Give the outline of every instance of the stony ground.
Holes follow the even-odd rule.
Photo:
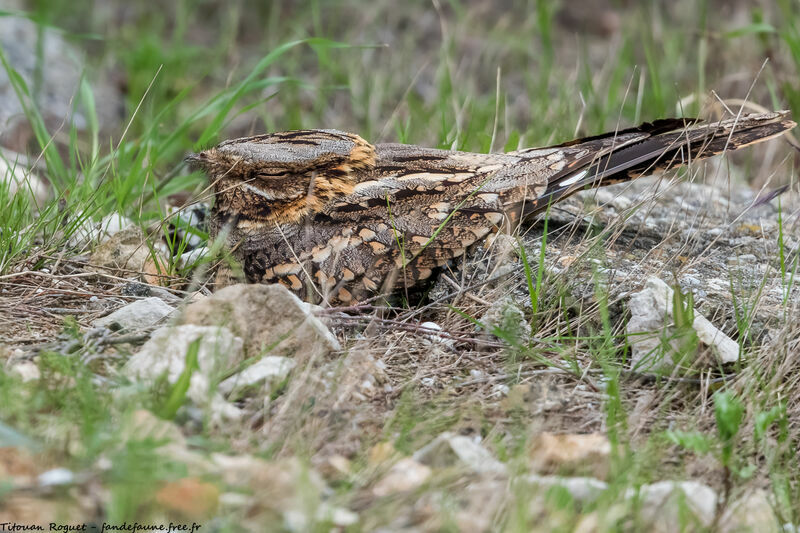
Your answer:
[[[800,433],[798,288],[800,198],[791,136],[675,173],[576,195],[510,235],[501,235],[442,272],[420,305],[329,309],[305,305],[278,287],[236,286],[214,293],[207,282],[215,266],[202,230],[203,206],[175,210],[186,203],[209,201],[203,176],[189,174],[181,162],[186,153],[235,136],[301,127],[331,127],[358,132],[373,142],[398,141],[483,152],[557,142],[675,114],[716,118],[728,107],[759,111],[758,104],[799,109],[800,27],[791,0],[643,3],[514,1],[396,2],[177,2],[156,13],[148,2],[0,2],[0,195],[0,315],[0,524],[195,524],[203,531],[797,531],[800,518],[797,451]]]
[[[270,517],[292,530],[306,530],[312,522],[347,529],[485,530],[525,500],[525,516],[549,516],[546,529],[565,523],[549,509],[554,485],[578,505],[591,510],[611,498],[612,511],[585,513],[576,526],[584,532],[631,520],[630,506],[641,508],[635,521],[668,532],[682,520],[735,532],[742,524],[774,530],[766,473],[757,471],[745,488],[728,495],[723,467],[702,455],[667,477],[642,484],[636,492],[614,491],[606,482],[619,464],[619,428],[609,425],[609,365],[618,368],[617,397],[626,411],[623,434],[635,457],[654,446],[652,436],[669,427],[714,427],[683,396],[707,398],[722,383],[743,383],[752,378],[752,359],[776,360],[796,350],[791,320],[799,301],[796,287],[786,293],[777,249],[782,238],[784,263],[793,266],[797,257],[796,197],[762,192],[727,187],[711,165],[706,184],[670,175],[578,194],[551,212],[546,229],[541,219],[523,227],[519,238],[502,235],[443,274],[420,306],[409,308],[324,309],[304,304],[278,286],[233,286],[212,294],[197,279],[188,285],[154,275],[139,229],[108,230],[91,236],[100,242],[91,256],[35,258],[44,268],[20,270],[0,277],[4,369],[27,382],[52,386],[53,372],[41,359],[51,353],[77,353],[90,367],[93,381],[119,389],[111,396],[142,386],[167,388],[169,398],[159,409],[132,409],[119,413],[119,432],[161,439],[156,456],[183,465],[188,476],[163,486],[155,497],[156,516],[202,518],[221,508],[256,528]],[[15,487],[6,496],[2,518],[21,522],[46,503],[45,516],[78,519],[87,508],[108,505],[102,484],[103,458],[76,471],[32,459],[31,453],[10,447],[2,465]],[[669,286],[677,288],[713,329],[688,349],[681,344]],[[230,448],[224,453],[195,449],[189,442],[201,427],[223,433]],[[535,281],[541,263],[543,270],[535,315],[519,245],[523,245]],[[788,359],[776,364],[786,376],[795,365]],[[798,405],[787,405],[791,418]]]

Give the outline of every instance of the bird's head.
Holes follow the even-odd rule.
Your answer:
[[[375,167],[376,159],[374,147],[357,135],[333,130],[302,130],[256,136],[225,141],[214,148],[189,155],[186,159],[192,169],[202,170],[209,176],[215,197],[214,209],[224,217],[237,217],[239,229],[246,231],[269,225],[301,222],[306,217],[322,210],[329,201],[352,193],[356,184],[366,179]]]

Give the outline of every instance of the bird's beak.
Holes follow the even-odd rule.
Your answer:
[[[184,160],[188,165],[191,170],[198,170],[205,169],[207,165],[209,160],[208,156],[206,152],[201,152],[197,153],[192,153],[185,157]]]

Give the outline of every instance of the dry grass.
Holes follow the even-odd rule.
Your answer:
[[[100,133],[38,139],[39,169],[56,187],[52,208],[1,213],[5,271],[0,276],[0,341],[5,365],[0,374],[0,445],[38,451],[47,459],[38,467],[64,465],[79,474],[66,493],[24,489],[35,502],[79,501],[93,520],[167,516],[154,495],[174,480],[203,475],[226,496],[214,526],[231,531],[258,513],[242,511],[241,500],[277,507],[252,527],[287,526],[276,493],[298,491],[308,518],[323,501],[359,513],[357,529],[457,530],[471,520],[505,530],[571,530],[589,516],[610,515],[606,530],[637,530],[635,508],[614,519],[626,490],[661,479],[700,479],[731,499],[755,487],[769,490],[782,523],[800,521],[796,449],[800,436],[799,299],[796,285],[798,198],[790,149],[782,141],[662,177],[580,194],[550,211],[543,258],[544,221],[538,219],[474,252],[443,273],[420,305],[320,310],[318,315],[342,341],[343,352],[298,362],[289,379],[268,394],[242,398],[243,419],[219,428],[188,402],[167,425],[184,438],[180,457],[165,458],[165,443],[125,431],[131,414],[161,405],[164,383],[150,389],[121,378],[118,370],[148,335],[91,331],[92,320],[136,299],[131,281],[154,272],[89,271],[87,260],[65,246],[68,228],[121,210],[145,228],[167,227],[166,196],[201,197],[208,194],[198,176],[185,175],[179,161],[193,143],[257,131],[319,126],[353,130],[374,141],[394,140],[483,151],[547,143],[675,113],[713,115],[721,108],[716,93],[798,110],[796,36],[798,24],[787,3],[679,2],[661,6],[605,6],[596,20],[579,20],[581,1],[560,11],[547,2],[442,2],[399,9],[387,2],[343,2],[328,13],[322,4],[238,5],[166,13],[170,32],[151,23],[145,5],[132,5],[127,30],[98,44],[98,57],[120,58],[127,80],[128,134],[108,154],[77,163],[64,154],[86,151]],[[641,373],[630,370],[627,301],[649,275],[694,292],[698,310],[743,346],[743,361],[732,366]],[[613,445],[605,499],[583,505],[561,495],[540,501],[525,479],[531,473],[530,446],[543,431],[606,434]],[[445,431],[476,438],[510,470],[509,479],[493,479],[459,467],[437,469],[434,478],[413,490],[379,498],[373,490],[400,457],[411,456]],[[222,481],[225,473],[196,470],[216,453],[265,458],[282,473],[280,490],[271,493]],[[263,55],[299,35],[325,36],[365,48],[339,48],[321,40],[286,49],[240,95],[236,84]],[[730,392],[744,408],[730,459],[725,460],[715,393]],[[60,7],[43,2],[41,9],[81,34],[101,30],[96,19],[57,18]],[[21,361],[35,361],[41,380],[28,384],[8,369]],[[171,267],[155,279],[194,290],[187,273]],[[22,492],[0,486],[0,517]],[[200,57],[193,44],[213,41],[216,48]],[[518,245],[523,245],[534,280],[527,279]],[[759,201],[785,183],[791,187],[776,199]],[[758,16],[774,24],[773,32],[758,24]],[[143,246],[154,247],[162,238],[156,233]],[[285,466],[300,458],[301,474]],[[681,432],[698,437],[679,444]],[[701,439],[710,451],[691,447]]]

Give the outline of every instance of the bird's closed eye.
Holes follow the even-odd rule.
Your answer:
[[[280,177],[285,177],[289,175],[289,171],[285,169],[261,169],[254,173],[253,177],[264,178],[266,179]]]

